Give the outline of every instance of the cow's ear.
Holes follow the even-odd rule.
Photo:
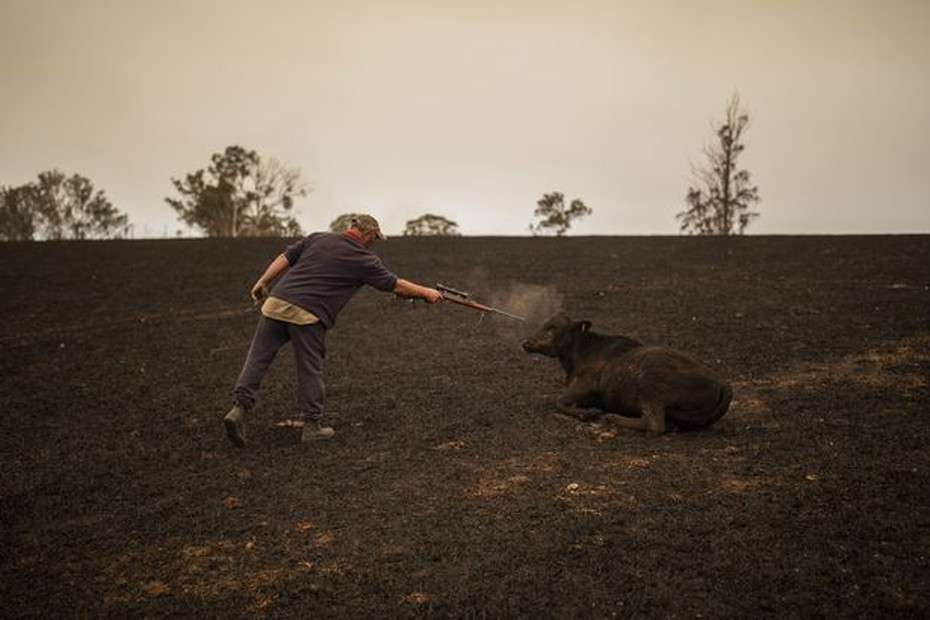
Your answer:
[[[580,329],[583,333],[584,332],[588,331],[591,327],[592,325],[591,321],[587,320],[583,320],[579,322]]]

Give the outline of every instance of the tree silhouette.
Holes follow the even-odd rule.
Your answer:
[[[418,218],[407,221],[403,233],[404,236],[458,236],[460,235],[457,223],[442,216],[427,213]]]
[[[537,201],[537,207],[533,214],[541,219],[535,225],[531,224],[530,229],[534,235],[553,230],[557,236],[563,236],[575,220],[591,214],[592,210],[579,199],[575,199],[566,207],[564,194],[560,192],[551,192],[543,195],[541,199]]]
[[[352,220],[359,214],[353,213],[345,213],[341,214],[330,223],[329,228],[330,231],[336,233],[342,233],[352,226]]]
[[[687,209],[677,214],[681,231],[699,235],[722,235],[743,234],[751,221],[759,216],[758,212],[751,211],[751,207],[759,201],[758,188],[750,184],[750,172],[737,169],[737,159],[745,148],[741,140],[749,125],[749,115],[740,109],[738,94],[734,94],[727,107],[725,121],[716,131],[718,143],[703,150],[708,161],[706,167],[692,170],[696,180],[696,185],[689,187],[686,197]]]
[[[119,238],[126,236],[131,229],[127,216],[119,212],[109,201],[102,190],[96,190],[90,180],[78,174],[68,176],[57,169],[40,173],[36,182],[17,187],[0,189],[0,238],[8,240],[31,240],[37,238],[51,240],[73,239],[77,240]]]
[[[7,241],[30,241],[34,239],[36,228],[36,215],[35,206],[31,196],[34,189],[28,185],[16,187],[0,187],[0,239]]]
[[[239,146],[230,146],[221,154],[212,154],[210,166],[187,175],[183,180],[172,178],[172,183],[183,198],[166,198],[166,202],[176,210],[181,221],[202,230],[207,235],[213,237],[263,236],[295,236],[301,233],[300,227],[291,214],[295,197],[304,196],[309,192],[308,186],[302,181],[299,169],[287,167],[276,159],[262,160],[257,153]]]

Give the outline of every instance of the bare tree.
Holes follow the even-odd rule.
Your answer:
[[[458,236],[460,235],[457,223],[442,216],[428,213],[423,215],[418,218],[407,221],[403,233],[404,236]]]
[[[291,236],[300,234],[300,227],[291,214],[295,197],[305,196],[310,188],[302,181],[299,169],[287,167],[276,159],[262,160],[257,153],[238,146],[230,146],[221,154],[213,154],[210,167],[187,175],[183,180],[173,178],[172,182],[182,198],[167,198],[166,202],[178,212],[179,219],[189,225],[199,228],[211,237],[264,236]]]
[[[745,148],[742,138],[749,125],[749,115],[740,108],[739,94],[734,94],[727,107],[725,121],[716,131],[717,143],[703,149],[708,162],[705,168],[693,168],[692,172],[695,178],[695,185],[689,187],[685,200],[689,208],[677,214],[681,231],[699,235],[722,235],[743,234],[751,221],[760,215],[750,209],[759,201],[758,188],[750,184],[750,172],[737,169],[737,159]]]
[[[544,195],[537,203],[534,215],[541,219],[535,225],[531,224],[530,229],[534,235],[543,233],[549,230],[554,230],[557,236],[563,236],[575,220],[591,214],[592,210],[579,199],[574,200],[566,207],[564,194],[560,192],[553,192]]]
[[[353,219],[358,215],[355,213],[345,213],[340,215],[331,222],[329,226],[329,231],[336,233],[344,233],[352,224]]]
[[[259,161],[255,171],[253,185],[247,193],[249,202],[245,215],[244,228],[253,234],[283,234],[289,236],[299,235],[301,230],[295,219],[289,216],[281,217],[282,213],[291,213],[296,196],[304,197],[309,191],[309,187],[301,178],[300,169],[290,168],[275,158]]]

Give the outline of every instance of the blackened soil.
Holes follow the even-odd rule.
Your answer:
[[[302,446],[292,420],[295,383],[292,353],[283,350],[264,383],[245,449],[230,446],[220,425],[257,316],[247,299],[247,288],[285,243],[277,239],[0,244],[0,377],[0,610],[3,617],[526,617],[927,617],[930,613],[930,457],[926,446],[930,427],[930,236],[865,237],[394,239],[377,248],[389,267],[415,282],[443,282],[530,318],[526,325],[449,304],[416,308],[370,289],[357,295],[328,336],[327,403],[334,439]],[[519,344],[546,315],[560,308],[594,322],[594,329],[677,347],[716,366],[733,381],[735,397],[729,414],[710,429],[655,438],[556,415],[553,403],[563,377],[556,361],[524,354]]]

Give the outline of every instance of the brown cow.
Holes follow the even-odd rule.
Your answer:
[[[723,416],[728,409],[732,396],[731,388],[717,372],[708,366],[682,353],[667,347],[644,345],[630,338],[604,335],[590,331],[591,321],[573,321],[564,312],[547,320],[538,332],[523,343],[523,350],[559,359],[566,374],[566,387],[556,403],[560,412],[588,421],[605,413],[618,414],[610,418],[621,426],[661,434],[669,424],[688,429],[708,426]]]

